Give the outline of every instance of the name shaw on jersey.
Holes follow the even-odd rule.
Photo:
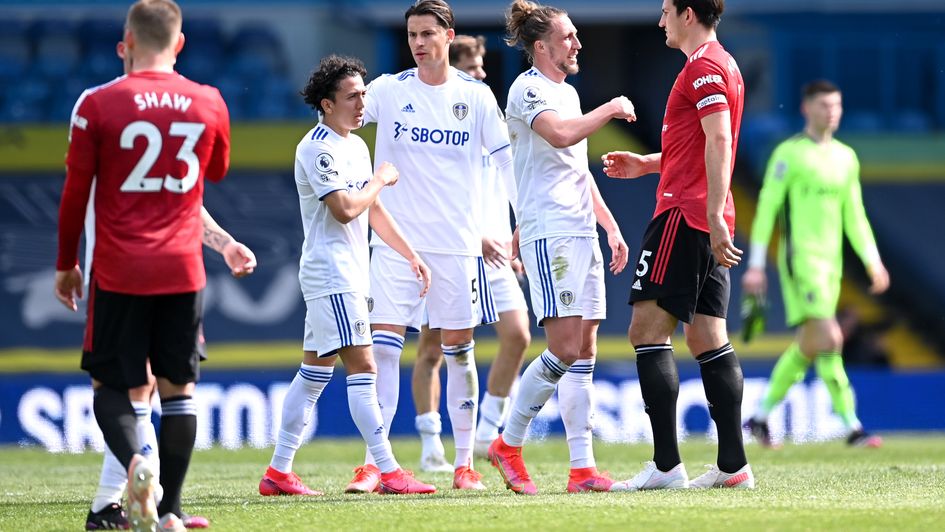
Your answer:
[[[467,131],[440,129],[429,129],[425,127],[410,127],[407,123],[395,122],[394,135],[394,140],[398,141],[403,137],[405,133],[410,132],[409,139],[414,142],[451,145],[456,146],[464,146],[470,139],[470,133]]]
[[[192,98],[175,93],[172,95],[166,92],[159,94],[155,92],[135,93],[134,99],[139,111],[154,108],[168,108],[177,110],[181,112],[186,112],[192,103]]]

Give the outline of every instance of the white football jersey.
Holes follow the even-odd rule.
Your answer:
[[[512,233],[509,198],[505,184],[499,176],[492,157],[483,153],[482,162],[483,181],[482,208],[482,232],[483,236],[509,243],[512,239]]]
[[[394,164],[400,175],[397,185],[382,190],[380,197],[412,246],[419,251],[456,255],[481,256],[481,231],[482,161],[483,151],[490,154],[509,146],[508,131],[494,96],[488,86],[451,67],[448,82],[433,87],[419,80],[416,67],[395,75],[383,75],[368,85],[364,121],[377,123],[375,165],[388,161]],[[371,245],[386,245],[375,235]]]
[[[594,215],[590,181],[592,177],[588,165],[586,139],[568,148],[554,148],[530,127],[539,114],[547,111],[556,112],[561,119],[570,119],[582,116],[579,98],[574,88],[565,82],[557,83],[550,80],[534,67],[518,76],[510,87],[506,114],[511,140],[515,173],[518,190],[518,203],[516,211],[520,232],[520,244],[526,244],[540,238],[559,236],[596,237],[596,219]]]
[[[304,299],[308,300],[346,292],[357,292],[368,295],[369,282],[368,210],[345,225],[336,220],[323,200],[329,194],[361,190],[370,180],[373,174],[368,148],[361,138],[353,134],[343,138],[326,126],[319,124],[309,131],[297,146],[295,161],[295,180],[299,196],[304,235],[304,240],[301,254],[299,278]]]

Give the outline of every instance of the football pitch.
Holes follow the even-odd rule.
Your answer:
[[[881,449],[851,449],[838,442],[786,446],[774,452],[749,444],[749,457],[758,482],[755,491],[715,490],[658,491],[629,493],[567,494],[567,445],[561,438],[528,444],[524,456],[540,493],[533,497],[516,496],[504,488],[497,473],[484,461],[477,461],[477,468],[484,473],[485,492],[458,492],[450,489],[451,475],[416,473],[419,478],[437,484],[438,494],[427,496],[343,495],[353,467],[364,457],[360,440],[315,440],[300,449],[294,468],[310,487],[327,493],[319,498],[259,497],[256,487],[269,461],[272,449],[210,450],[196,451],[184,493],[184,509],[210,518],[214,530],[344,530],[704,530],[940,530],[945,519],[945,435],[889,435]],[[101,460],[100,454],[50,454],[39,449],[7,447],[0,450],[0,530],[81,530],[97,483]],[[651,454],[650,445],[595,444],[598,466],[620,480],[636,474]],[[691,478],[703,472],[703,464],[714,462],[716,447],[699,436],[682,445],[682,454]],[[394,440],[394,451],[405,468],[415,468],[419,457],[419,442],[411,439]]]

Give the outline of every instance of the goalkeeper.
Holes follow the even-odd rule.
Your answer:
[[[852,446],[878,447],[882,440],[865,432],[855,412],[854,394],[841,358],[842,332],[835,318],[842,273],[842,238],[844,233],[863,262],[871,279],[870,292],[878,295],[889,287],[889,276],[881,260],[862,202],[858,160],[854,150],[833,137],[842,116],[841,91],[829,81],[815,81],[803,87],[801,111],[805,119],[804,131],[782,142],[774,151],[768,165],[752,228],[749,267],[742,280],[745,294],[763,297],[767,288],[765,269],[766,253],[776,217],[780,226],[778,265],[788,326],[797,327],[795,340],[779,358],[757,411],[746,425],[763,446],[772,446],[767,418],[793,385],[802,381],[811,363],[828,389],[834,410],[841,418],[848,432],[847,443]]]

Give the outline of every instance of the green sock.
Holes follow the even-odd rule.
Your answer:
[[[837,352],[819,353],[816,358],[815,367],[817,374],[825,384],[830,394],[834,411],[841,417],[845,426],[851,430],[860,428],[861,424],[855,413],[855,402],[853,390],[844,368],[841,354]]]
[[[755,417],[758,421],[764,421],[775,407],[782,401],[791,387],[803,379],[811,362],[804,356],[797,343],[792,343],[780,357],[773,370],[764,396],[759,406],[759,410]]]

